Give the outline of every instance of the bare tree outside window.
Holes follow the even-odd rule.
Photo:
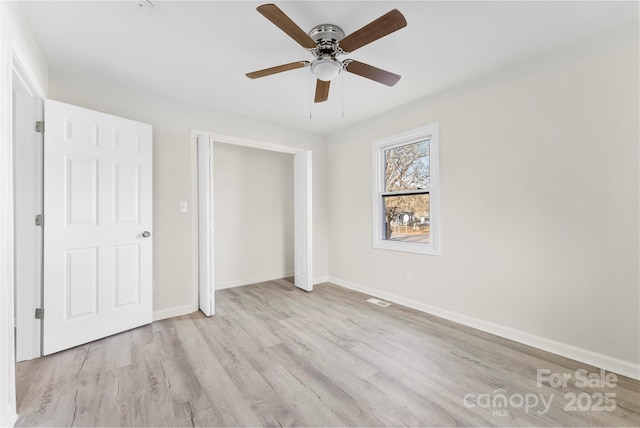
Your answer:
[[[428,244],[430,239],[430,145],[428,140],[399,146],[385,150],[385,187],[383,197],[385,212],[385,239]]]

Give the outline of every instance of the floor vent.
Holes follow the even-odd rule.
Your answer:
[[[387,307],[390,306],[390,303],[375,298],[374,298],[367,299],[367,302],[372,303],[379,306],[383,307]]]

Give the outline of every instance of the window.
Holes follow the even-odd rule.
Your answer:
[[[438,178],[438,124],[433,124],[373,142],[373,244],[374,248],[435,255],[439,255]]]

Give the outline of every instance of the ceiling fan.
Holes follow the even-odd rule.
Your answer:
[[[401,76],[352,59],[338,60],[338,56],[347,54],[357,49],[405,27],[407,23],[403,15],[396,8],[345,37],[343,30],[335,24],[324,24],[314,27],[309,33],[305,32],[274,4],[265,4],[258,7],[257,11],[287,34],[316,58],[312,61],[298,61],[247,73],[246,76],[252,79],[259,78],[282,72],[310,66],[312,72],[317,79],[315,95],[315,103],[327,101],[331,80],[340,74],[343,70],[389,86],[395,85],[399,80]]]

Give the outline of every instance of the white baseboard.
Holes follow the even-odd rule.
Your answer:
[[[3,405],[1,418],[0,421],[0,427],[13,427],[17,421],[18,418],[15,407],[9,403],[4,403]]]
[[[314,285],[323,283],[328,282],[330,281],[329,276],[321,276],[323,277],[318,277],[313,279],[313,283]]]
[[[285,278],[294,276],[294,272],[287,272],[281,274],[267,275],[241,280],[232,281],[228,281],[220,283],[216,283],[216,290],[220,290],[230,288],[254,284],[262,282]],[[329,276],[323,276],[312,279],[314,285],[323,283],[329,281]]]
[[[243,280],[231,281],[224,283],[216,283],[216,290],[218,290],[263,282],[278,279],[294,276],[294,272],[284,272],[286,273],[271,275],[266,275]],[[198,311],[199,309],[197,304],[189,304],[191,305],[186,305],[158,310],[153,312],[153,321],[158,321],[163,319],[186,315]],[[322,277],[314,278],[313,283],[316,284],[324,283],[329,281],[329,276],[324,276]]]
[[[190,305],[186,305],[175,307],[159,310],[153,312],[153,321],[157,321],[162,320],[168,318],[180,316],[192,313],[198,311],[198,305],[188,304]]]
[[[329,282],[350,289],[399,304],[473,328],[530,346],[568,358],[609,371],[638,380],[640,380],[640,365],[613,357],[538,336],[498,324],[486,321],[430,305],[417,301],[374,289],[363,285],[333,277],[329,277]]]
[[[268,281],[290,277],[294,276],[294,271],[284,272],[264,275],[236,280],[216,282],[215,285],[215,289],[219,290],[253,284]]]

